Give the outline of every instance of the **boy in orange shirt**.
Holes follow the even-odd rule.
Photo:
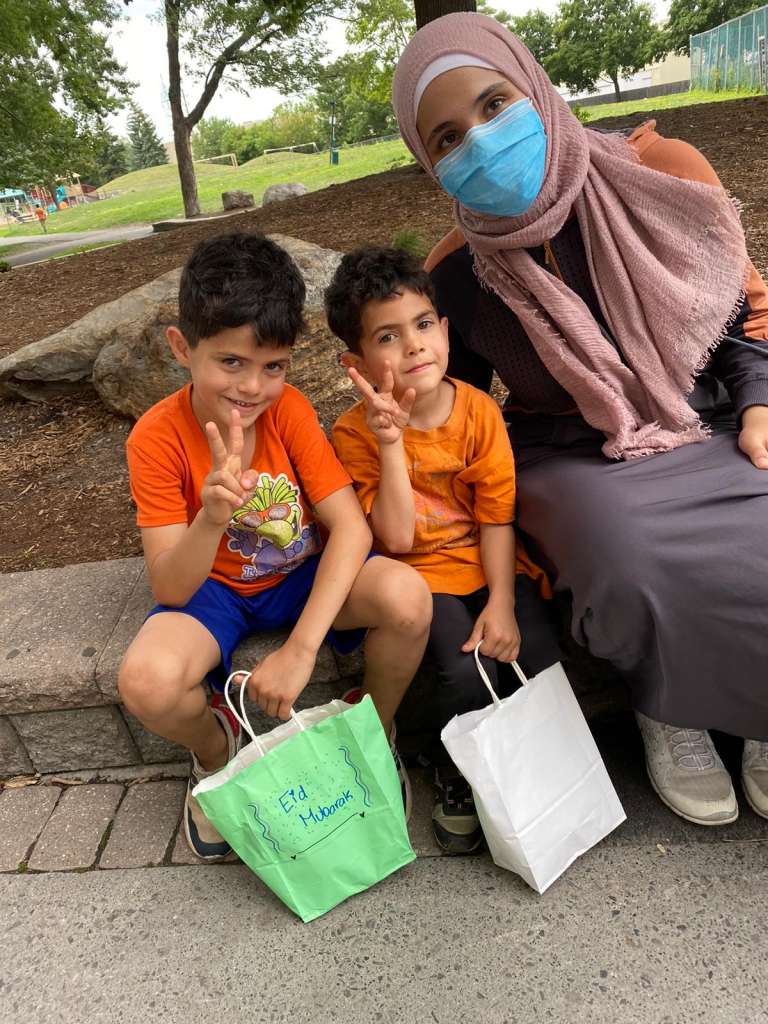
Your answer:
[[[486,706],[490,699],[475,667],[473,652],[477,643],[490,678],[504,693],[509,682],[499,668],[519,659],[530,675],[559,660],[560,652],[536,579],[546,588],[544,575],[516,550],[514,529],[515,475],[513,456],[500,410],[491,397],[465,383],[445,377],[448,360],[448,321],[437,316],[431,279],[412,257],[402,251],[371,247],[345,255],[325,296],[329,327],[349,348],[342,361],[363,400],[337,420],[332,434],[337,453],[350,474],[378,547],[419,570],[433,593],[433,617],[428,648],[438,667],[438,727],[442,728],[454,714]],[[438,785],[442,793],[433,810],[433,828],[437,842],[449,853],[471,852],[483,839],[469,787],[445,755],[438,767]],[[522,646],[516,611],[525,613]]]
[[[309,402],[285,381],[292,346],[301,327],[305,285],[289,254],[264,237],[233,233],[200,244],[183,270],[179,299],[179,328],[168,327],[167,338],[176,360],[190,371],[192,383],[153,406],[137,423],[126,442],[131,485],[152,589],[158,602],[125,655],[119,674],[119,690],[126,707],[151,731],[191,750],[192,769],[184,813],[185,834],[192,850],[203,859],[220,859],[230,848],[205,817],[191,791],[198,780],[223,766],[239,749],[239,728],[227,709],[208,706],[203,679],[219,689],[231,670],[231,654],[248,633],[291,626],[289,638],[255,667],[247,685],[250,695],[267,714],[285,719],[310,678],[323,639],[345,651],[365,640],[366,668],[363,689],[370,694],[386,731],[391,730],[393,715],[420,662],[427,638],[431,607],[427,587],[411,568],[386,558],[368,558],[372,538],[346,472],[338,462]],[[407,777],[398,761],[404,792],[408,796]]]

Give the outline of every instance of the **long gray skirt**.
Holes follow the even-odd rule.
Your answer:
[[[629,684],[634,707],[657,720],[682,727],[718,729],[741,737],[768,740],[768,471],[757,470],[738,449],[736,429],[723,429],[709,440],[657,455],[623,462],[606,461],[595,445],[563,449],[544,447],[524,449],[518,462],[518,525],[536,542],[533,551],[553,575],[555,589],[572,593],[572,636],[594,654],[613,663]]]

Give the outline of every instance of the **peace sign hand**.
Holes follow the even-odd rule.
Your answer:
[[[408,424],[416,396],[415,390],[409,387],[397,402],[394,397],[394,379],[390,363],[385,360],[383,377],[377,393],[370,384],[353,366],[348,369],[348,375],[365,403],[367,425],[380,444],[391,444],[398,441]]]
[[[237,409],[233,407],[226,445],[223,440],[218,427],[214,422],[205,423],[205,430],[212,458],[212,467],[201,488],[201,501],[204,513],[211,523],[220,527],[225,527],[234,512],[246,502],[255,483],[251,474],[242,472],[242,456],[244,441],[240,415]]]

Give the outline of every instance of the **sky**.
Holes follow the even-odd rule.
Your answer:
[[[151,16],[161,7],[160,0],[135,0],[125,9],[130,16],[113,27],[109,34],[115,57],[127,67],[127,78],[137,84],[132,97],[155,124],[162,139],[166,142],[172,138],[171,118],[167,98],[168,77],[164,25]],[[265,119],[283,97],[274,89],[255,90],[248,97],[221,86],[204,116],[226,117],[236,123]],[[553,14],[560,0],[493,0],[493,6],[513,14],[525,13],[528,9],[537,8]],[[334,57],[345,50],[343,27],[339,22],[331,22],[326,33],[326,40]],[[111,128],[122,136],[126,134],[127,112],[122,111],[111,119]],[[190,82],[184,90],[188,108],[197,100],[201,86],[199,82]],[[658,19],[665,17],[669,0],[652,0]]]

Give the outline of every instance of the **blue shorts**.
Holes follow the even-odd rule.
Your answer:
[[[232,655],[241,642],[250,634],[293,626],[303,610],[313,585],[320,558],[318,554],[309,557],[287,575],[279,584],[250,596],[244,596],[224,584],[208,578],[184,607],[157,605],[151,610],[147,617],[164,612],[175,612],[190,615],[204,626],[218,643],[222,661],[207,677],[210,684],[216,691],[222,691],[227,678],[231,672]],[[325,640],[339,653],[346,654],[356,649],[364,640],[367,629],[337,630],[330,628]]]

